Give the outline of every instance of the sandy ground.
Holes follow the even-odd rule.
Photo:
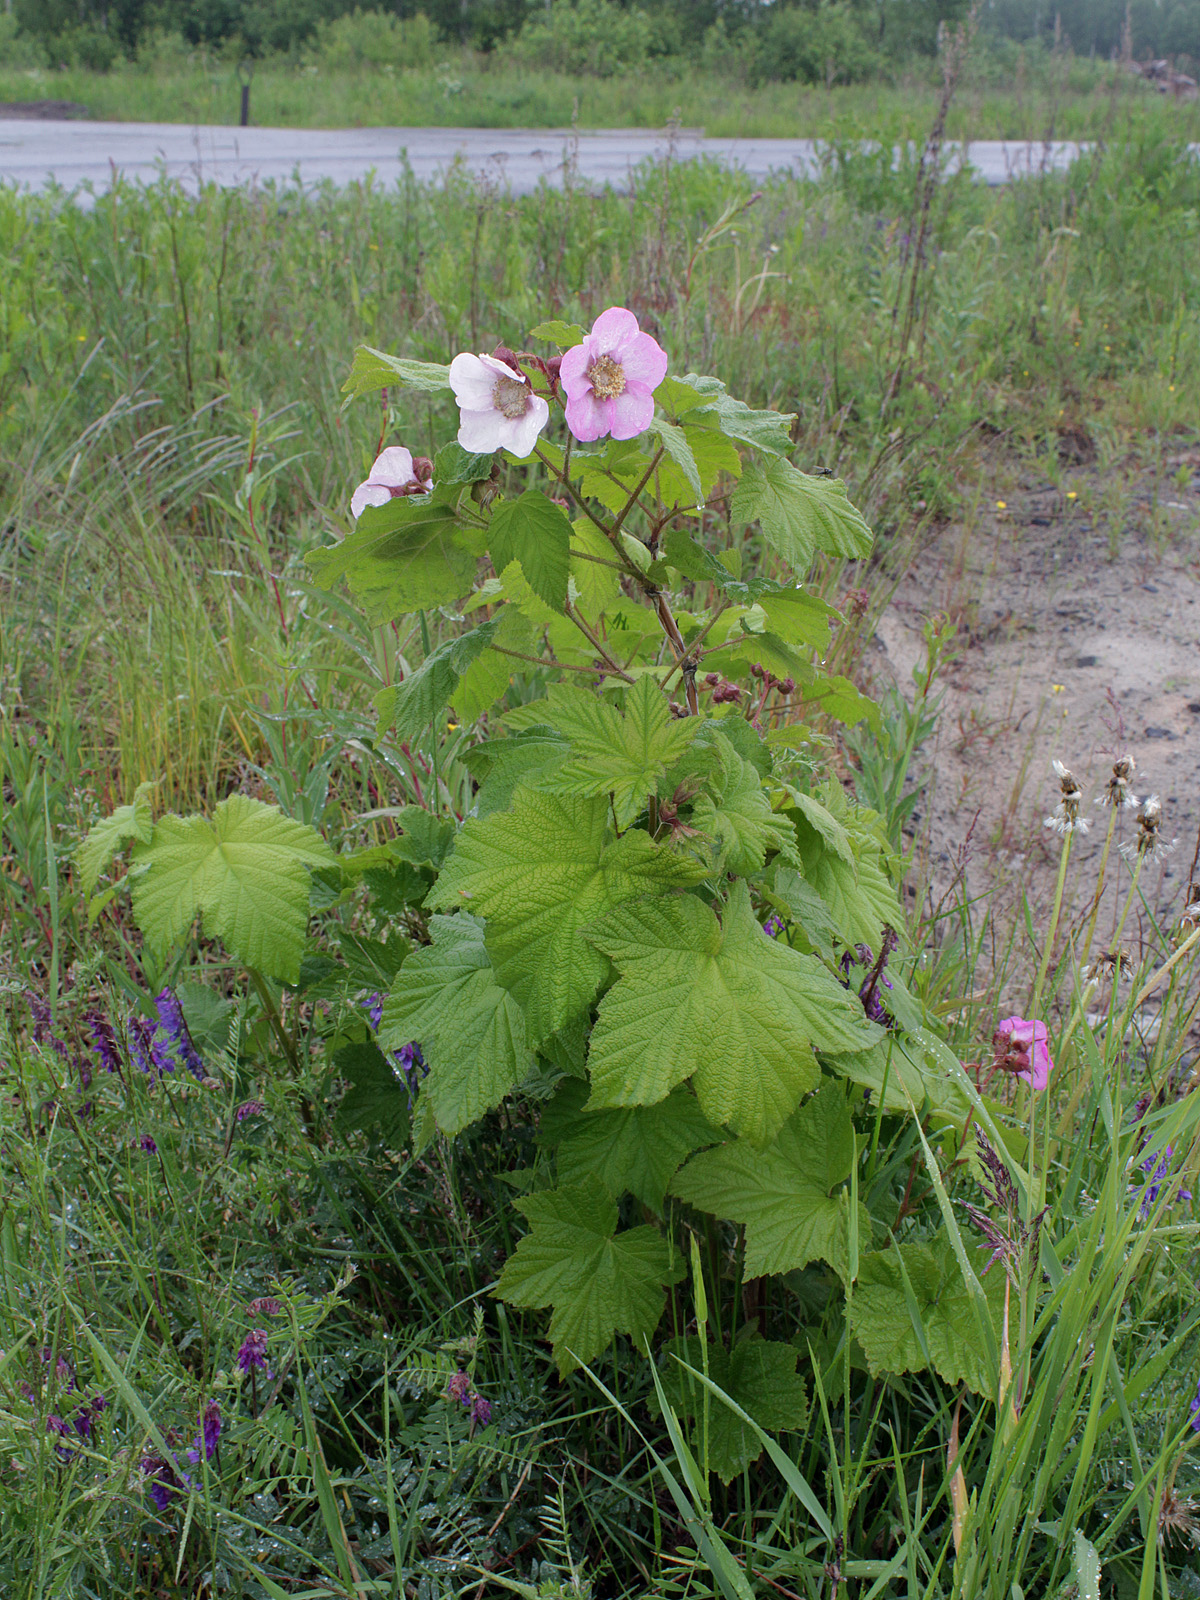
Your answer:
[[[874,640],[881,679],[892,673],[911,698],[913,664],[925,657],[921,626],[933,613],[947,613],[959,622],[958,653],[943,677],[944,708],[937,733],[920,753],[919,768],[928,781],[916,817],[915,845],[929,882],[928,905],[963,883],[971,895],[995,894],[995,909],[1016,912],[1027,893],[1045,926],[1061,845],[1043,823],[1058,801],[1053,758],[1070,766],[1083,788],[1092,831],[1074,839],[1066,902],[1077,919],[1091,901],[1109,814],[1094,805],[1118,752],[1136,756],[1138,796],[1156,793],[1164,806],[1162,837],[1179,841],[1169,858],[1141,874],[1145,902],[1128,920],[1122,943],[1133,952],[1150,931],[1150,914],[1174,921],[1180,911],[1200,825],[1200,451],[1168,456],[1158,477],[1130,467],[1103,476],[1081,468],[1058,487],[1031,472],[979,507],[975,525],[951,524],[931,533],[905,573]],[[1111,941],[1116,901],[1112,868],[1095,939],[1098,950]],[[1135,812],[1121,813],[1117,839],[1133,838]]]

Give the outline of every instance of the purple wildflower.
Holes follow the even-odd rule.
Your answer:
[[[194,1464],[199,1464],[202,1458],[206,1461],[210,1460],[217,1448],[221,1431],[220,1403],[213,1399],[204,1408],[201,1414],[201,1431],[197,1434],[193,1446],[187,1450],[188,1459]]]
[[[47,1432],[55,1436],[58,1440],[69,1439],[72,1433],[71,1427],[60,1415],[52,1414],[47,1417]],[[65,1463],[71,1460],[75,1453],[74,1449],[69,1445],[60,1442],[55,1445],[56,1455],[61,1462]]]
[[[1197,1393],[1190,1403],[1191,1421],[1191,1427],[1195,1432],[1200,1433],[1200,1385],[1198,1385]]]
[[[250,1117],[262,1114],[266,1109],[264,1102],[257,1100],[248,1100],[237,1107],[235,1114],[236,1123],[240,1123]]]
[[[161,1070],[154,1047],[155,1025],[147,1018],[139,1014],[130,1018],[127,1031],[130,1053],[135,1065],[147,1076],[154,1077]],[[173,1062],[165,1069],[173,1072]]]
[[[237,1352],[236,1361],[239,1370],[245,1373],[255,1369],[262,1371],[269,1378],[273,1376],[267,1365],[267,1354],[269,1335],[266,1329],[256,1328],[249,1333]]]
[[[92,1438],[94,1422],[107,1407],[107,1402],[103,1394],[98,1393],[78,1408],[72,1419],[72,1426],[81,1439],[90,1442]]]
[[[411,1042],[394,1052],[394,1059],[403,1074],[410,1091],[415,1091],[419,1080],[428,1074],[428,1067],[424,1060],[420,1045],[415,1042]]]
[[[143,1134],[139,1140],[139,1148],[146,1153],[152,1155],[157,1154],[157,1144],[153,1137],[149,1134]]]
[[[54,1031],[50,1004],[31,991],[26,991],[26,997],[33,1019],[33,1035],[35,1043],[49,1047],[63,1060],[69,1059],[70,1052],[67,1045]]]
[[[154,998],[160,1025],[156,1031],[155,1060],[165,1057],[171,1058],[173,1064],[160,1066],[162,1071],[173,1070],[175,1058],[199,1080],[203,1080],[205,1076],[204,1064],[191,1039],[179,1000],[168,986]]]
[[[472,1396],[471,1407],[471,1422],[473,1427],[485,1427],[490,1423],[492,1407],[490,1401],[476,1393]]]
[[[253,1299],[247,1307],[248,1313],[252,1318],[262,1315],[269,1316],[278,1315],[282,1309],[281,1301],[272,1296]]]
[[[465,1408],[470,1406],[473,1392],[470,1378],[466,1372],[458,1371],[450,1378],[445,1398],[460,1402]]]
[[[84,1032],[90,1043],[92,1052],[106,1072],[120,1074],[120,1055],[115,1031],[109,1021],[98,1010],[91,1010],[84,1016]]]
[[[372,992],[361,1004],[367,1015],[369,1024],[373,1032],[378,1032],[382,1017],[383,1003],[382,996],[377,992]]]
[[[763,925],[763,929],[766,934],[773,939],[778,937],[782,933],[784,925],[782,920],[778,915],[772,914]]]
[[[1161,1153],[1154,1151],[1140,1163],[1141,1170],[1149,1176],[1143,1186],[1141,1203],[1139,1209],[1139,1219],[1145,1221],[1157,1200],[1164,1180],[1169,1176],[1173,1157],[1173,1146],[1167,1145]],[[1192,1191],[1181,1188],[1172,1198],[1171,1204],[1192,1200]]]
[[[183,1486],[174,1465],[156,1452],[143,1456],[141,1463],[141,1472],[152,1500],[160,1513],[164,1513],[168,1508],[172,1499]]]

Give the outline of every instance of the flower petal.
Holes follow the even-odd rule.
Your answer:
[[[450,364],[448,376],[450,385],[461,408],[473,410],[482,410],[491,406],[496,377],[485,362],[489,359],[465,352],[457,355]]]
[[[609,402],[612,408],[611,432],[614,439],[629,440],[644,432],[653,420],[654,410],[653,396],[645,386],[638,384],[629,386],[620,396]]]
[[[621,354],[621,364],[628,382],[644,383],[648,389],[654,390],[665,378],[669,363],[666,353],[651,336],[645,333],[640,333]]]
[[[510,422],[502,431],[503,444],[515,456],[522,459],[532,454],[539,435],[549,420],[549,407],[545,400],[537,396],[531,396],[528,408],[524,417]]]
[[[503,418],[497,410],[490,408],[484,409],[461,409],[460,414],[460,425],[457,436],[458,443],[466,451],[481,454],[494,452],[503,442]]]
[[[415,481],[412,456],[409,450],[401,446],[391,446],[381,452],[373,464],[368,479],[369,483],[402,489]]]
[[[373,483],[368,480],[360,484],[355,490],[351,499],[351,513],[356,520],[368,506],[377,507],[388,503],[392,497],[391,490],[387,486]]]
[[[560,383],[569,395],[572,386],[587,382],[586,371],[592,360],[589,339],[564,353],[560,364],[559,375]]]
[[[622,307],[612,307],[600,314],[593,324],[588,343],[592,344],[592,358],[600,354],[609,354],[620,358],[640,334],[639,324],[633,313]]]
[[[568,396],[565,408],[565,416],[568,428],[575,438],[581,442],[594,442],[611,432],[613,401],[603,401],[596,398],[590,386],[582,393]]]

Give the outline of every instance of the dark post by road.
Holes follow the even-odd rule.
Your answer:
[[[253,71],[253,61],[242,60],[238,67],[238,75],[241,85],[240,126],[244,128],[249,127],[250,102],[250,88]]]

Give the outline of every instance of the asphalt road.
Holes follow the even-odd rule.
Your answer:
[[[542,180],[561,185],[565,163],[573,160],[580,182],[592,188],[626,186],[631,169],[644,159],[664,156],[669,146],[666,133],[629,129],[572,134],[569,130],[378,128],[351,130],[308,130],[79,121],[4,120],[0,120],[0,181],[38,190],[56,181],[70,192],[87,185],[103,193],[118,172],[131,181],[151,182],[163,171],[189,188],[213,181],[223,186],[287,181],[350,183],[372,173],[383,186],[391,186],[401,172],[404,155],[418,179],[439,180],[458,163],[472,174],[519,194],[533,192]],[[757,180],[777,171],[808,177],[820,169],[821,143],[806,139],[705,138],[685,129],[674,140],[677,157],[714,156]],[[990,186],[1002,184],[1017,176],[1069,165],[1081,148],[1072,143],[1024,144],[978,141],[966,146],[966,159]]]

